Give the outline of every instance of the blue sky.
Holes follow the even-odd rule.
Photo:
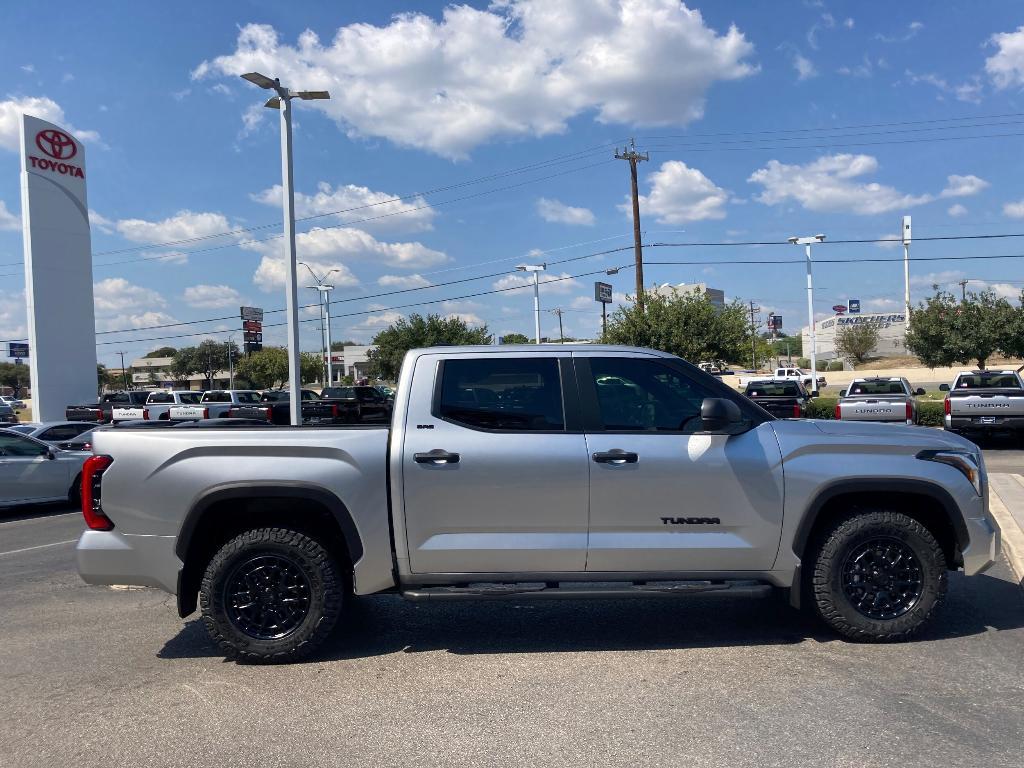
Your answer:
[[[284,302],[278,233],[280,167],[277,113],[260,107],[266,95],[237,76],[254,68],[301,88],[329,88],[333,99],[296,108],[295,176],[300,217],[299,258],[335,272],[334,337],[367,340],[401,313],[435,311],[485,323],[495,332],[532,332],[532,296],[528,290],[458,298],[515,284],[515,263],[572,258],[631,244],[627,164],[613,159],[613,147],[632,136],[651,159],[639,167],[645,242],[784,241],[788,235],[825,232],[831,240],[895,237],[901,214],[913,215],[915,238],[1024,232],[1024,189],[1018,162],[1024,142],[1024,9],[1016,2],[877,4],[827,2],[679,4],[670,0],[509,0],[495,4],[371,3],[104,4],[102,12],[58,4],[42,24],[28,3],[8,9],[0,61],[5,76],[0,108],[0,340],[25,338],[16,114],[24,110],[72,127],[87,143],[97,317],[100,360],[110,364],[163,344],[184,345],[240,326],[236,319],[171,325],[236,315],[240,303],[280,309]],[[772,263],[801,255],[790,246],[650,248],[647,261],[705,261],[709,264],[646,266],[646,283],[703,281],[784,316],[785,328],[795,332],[806,318],[803,266]],[[902,305],[902,266],[858,260],[900,257],[900,250],[884,244],[833,244],[817,248],[816,257],[852,260],[816,267],[817,311],[854,296],[869,309],[898,311]],[[1014,298],[1024,284],[1019,258],[913,263],[915,299],[964,277]],[[600,322],[590,274],[543,287],[543,307],[563,307],[567,334],[592,337]],[[1019,238],[917,242],[913,257],[1024,254]],[[579,275],[632,261],[627,252],[552,264],[547,277]],[[317,322],[303,323],[303,347],[319,348]],[[611,276],[618,298],[632,290],[632,272]],[[557,336],[557,317],[545,313],[543,333]],[[373,298],[375,294],[428,285],[424,290]],[[449,302],[396,309],[396,305],[444,299]],[[282,342],[284,333],[269,327],[267,342]]]

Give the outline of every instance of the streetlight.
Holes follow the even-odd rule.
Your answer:
[[[807,272],[807,287],[808,309],[811,354],[812,392],[818,392],[816,357],[816,338],[813,307],[813,285],[811,251],[811,244],[823,242],[827,237],[823,234],[813,236],[788,238],[789,243],[805,246]]]
[[[541,344],[540,319],[539,286],[539,273],[546,270],[546,264],[538,265],[519,265],[516,267],[517,271],[532,272],[534,277],[534,303],[535,325],[535,340],[537,345]]]
[[[307,268],[317,285],[306,287],[318,291],[320,305],[322,340],[322,347],[325,351],[326,379],[325,386],[333,386],[333,367],[331,357],[331,347],[329,297],[330,291],[334,289],[333,285],[325,284],[325,280],[332,274],[341,271],[335,267],[322,276],[317,276],[311,266],[304,262],[298,262]],[[325,318],[325,305],[326,307],[326,321]]]
[[[265,107],[280,110],[284,228],[285,242],[287,331],[289,366],[289,386],[292,393],[290,408],[290,420],[293,425],[301,425],[301,373],[297,298],[297,273],[295,243],[295,213],[293,183],[292,135],[291,116],[292,109],[291,100],[296,97],[305,100],[330,99],[328,91],[294,91],[282,86],[278,78],[272,79],[260,73],[252,72],[241,75],[242,78],[264,89],[275,91],[276,95],[265,103]]]

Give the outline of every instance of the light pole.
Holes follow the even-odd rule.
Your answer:
[[[331,358],[331,345],[329,299],[329,292],[334,289],[333,285],[324,283],[331,274],[340,270],[336,268],[330,270],[322,276],[318,276],[309,264],[302,262],[298,263],[307,268],[316,284],[315,286],[306,286],[318,292],[320,304],[322,339],[322,345],[325,355],[325,386],[333,386],[333,368]]]
[[[291,115],[293,98],[297,97],[304,100],[330,99],[328,91],[302,91],[294,92],[283,86],[277,78],[272,79],[260,73],[253,72],[241,75],[242,78],[262,88],[275,91],[276,95],[265,103],[265,107],[280,110],[284,231],[285,249],[287,330],[289,366],[289,386],[292,393],[290,408],[290,420],[293,425],[301,425],[301,373],[297,297],[297,272],[295,248],[295,213],[293,183],[292,137]]]
[[[827,237],[823,234],[813,236],[803,237],[791,237],[787,239],[790,244],[805,245],[807,276],[807,290],[808,310],[811,356],[812,392],[818,392],[816,357],[816,335],[814,322],[813,299],[813,288],[811,244],[823,242]]]
[[[541,342],[540,327],[539,277],[539,273],[546,270],[546,264],[538,265],[520,265],[515,268],[519,271],[528,272],[533,272],[534,282],[534,303],[535,325],[535,341],[538,346]]]
[[[226,344],[226,348],[229,376],[229,389],[233,391],[234,387],[233,359],[232,355],[233,339],[233,335],[230,335]]]

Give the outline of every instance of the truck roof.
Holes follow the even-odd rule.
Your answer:
[[[602,344],[551,344],[547,343],[538,345],[532,344],[500,345],[455,345],[428,347],[412,349],[407,353],[412,355],[433,354],[490,354],[510,352],[532,354],[548,354],[561,351],[570,352],[607,352],[640,354],[658,357],[675,358],[675,356],[665,352],[639,347]]]

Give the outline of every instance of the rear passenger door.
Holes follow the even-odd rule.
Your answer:
[[[575,382],[569,354],[517,356],[513,353],[492,353],[470,356],[428,354],[417,359],[402,450],[404,519],[412,573],[527,573],[584,571],[586,561],[588,526],[588,461],[584,436],[580,428]]]

